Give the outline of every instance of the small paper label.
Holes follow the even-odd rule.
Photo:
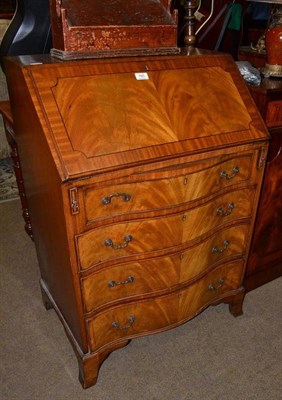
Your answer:
[[[135,73],[135,76],[137,80],[149,80],[149,77],[147,73],[145,72],[141,72],[143,73]]]

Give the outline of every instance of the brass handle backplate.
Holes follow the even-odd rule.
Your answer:
[[[225,211],[223,207],[219,207],[216,212],[217,215],[220,216],[226,216],[230,215],[235,207],[234,203],[232,202],[230,202],[230,204],[229,202]]]
[[[133,239],[132,235],[126,235],[124,238],[124,243],[117,245],[114,244],[112,240],[113,239],[107,239],[104,241],[104,245],[108,247],[112,247],[114,250],[118,250],[126,248],[128,246],[129,242],[133,240]]]
[[[112,322],[112,327],[120,330],[126,330],[130,328],[133,324],[135,320],[135,317],[134,316],[130,316],[127,321],[127,324],[125,325],[120,325],[120,323],[116,321]]]
[[[111,203],[112,198],[117,197],[118,197],[122,198],[124,202],[127,202],[131,200],[131,195],[126,193],[115,193],[108,196],[102,198],[102,201],[101,201],[103,205],[107,205]]]
[[[239,167],[237,166],[235,166],[232,171],[231,174],[228,174],[225,170],[220,173],[220,178],[223,179],[229,180],[235,177],[239,172]]]
[[[224,240],[223,244],[223,248],[222,246],[221,248],[216,246],[212,248],[212,253],[223,253],[226,249],[227,251],[228,245],[229,247],[229,242],[228,240]]]
[[[130,283],[133,283],[134,281],[134,277],[130,276],[128,276],[128,278],[123,281],[118,282],[116,281],[109,281],[108,284],[109,287],[113,287],[123,285]]]
[[[208,286],[208,290],[211,291],[216,291],[222,287],[225,281],[226,280],[222,277],[223,278],[220,278],[218,282],[220,283],[217,286],[213,284],[211,284]]]

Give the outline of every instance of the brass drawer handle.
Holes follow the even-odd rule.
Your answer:
[[[120,330],[126,330],[130,328],[133,324],[135,320],[135,317],[134,316],[130,316],[127,321],[127,325],[123,325],[125,326],[120,325],[120,323],[116,321],[112,322],[112,327],[115,328],[119,329]]]
[[[104,197],[103,197],[102,201],[101,201],[103,205],[107,205],[111,203],[112,198],[117,197],[121,197],[125,203],[131,200],[131,195],[130,195],[126,193],[115,193],[108,196]]]
[[[231,174],[229,175],[225,170],[220,173],[220,178],[224,179],[229,180],[235,177],[239,172],[239,167],[237,166],[236,165],[233,169]]]
[[[128,246],[129,242],[133,240],[133,239],[132,235],[126,235],[124,238],[125,243],[117,245],[114,244],[112,240],[113,239],[107,239],[104,241],[104,245],[108,247],[112,247],[114,250],[118,250],[126,248]]]
[[[220,216],[226,216],[230,215],[235,207],[234,203],[233,202],[229,202],[231,203],[228,203],[226,210],[223,209],[223,207],[219,207],[216,212],[217,215]]]
[[[124,285],[129,283],[133,283],[134,281],[134,277],[130,276],[126,279],[126,280],[118,282],[116,281],[110,281],[109,280],[108,285],[110,288],[115,286]]]
[[[220,283],[216,286],[212,284],[209,285],[208,288],[209,291],[216,291],[222,287],[225,281],[225,279],[224,278],[220,278],[218,282]]]
[[[212,253],[223,253],[226,249],[227,251],[228,245],[229,247],[229,242],[228,240],[224,240],[223,245],[223,247],[221,248],[216,246],[212,248]]]

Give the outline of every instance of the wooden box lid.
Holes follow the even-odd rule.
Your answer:
[[[51,54],[62,59],[72,59],[127,55],[168,54],[178,53],[177,42],[177,11],[170,12],[171,0],[50,0],[51,21],[53,42],[54,49],[52,49]]]
[[[36,61],[47,63],[39,65],[23,65],[30,60],[24,57],[16,58],[18,65],[15,69],[15,61],[7,66],[8,80],[17,83],[17,76],[22,76],[28,89],[25,97],[30,103],[28,111],[36,114],[62,180],[72,179],[147,163],[153,160],[163,160],[243,144],[253,143],[268,139],[266,128],[234,61],[228,55],[210,54],[209,55],[144,57],[117,59],[105,59],[57,63],[41,55]],[[19,109],[17,90],[23,90],[24,84],[15,84],[11,95],[12,109]],[[23,119],[16,121],[19,127],[19,141],[24,132],[26,112],[20,114]],[[26,132],[30,136],[30,125]]]

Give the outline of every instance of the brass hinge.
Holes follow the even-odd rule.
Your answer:
[[[69,189],[70,202],[71,214],[74,215],[79,213],[80,211],[79,205],[78,196],[77,188],[73,188]]]
[[[264,145],[263,148],[262,146],[259,152],[259,155],[257,165],[257,169],[260,169],[264,167],[266,163],[267,149]]]

